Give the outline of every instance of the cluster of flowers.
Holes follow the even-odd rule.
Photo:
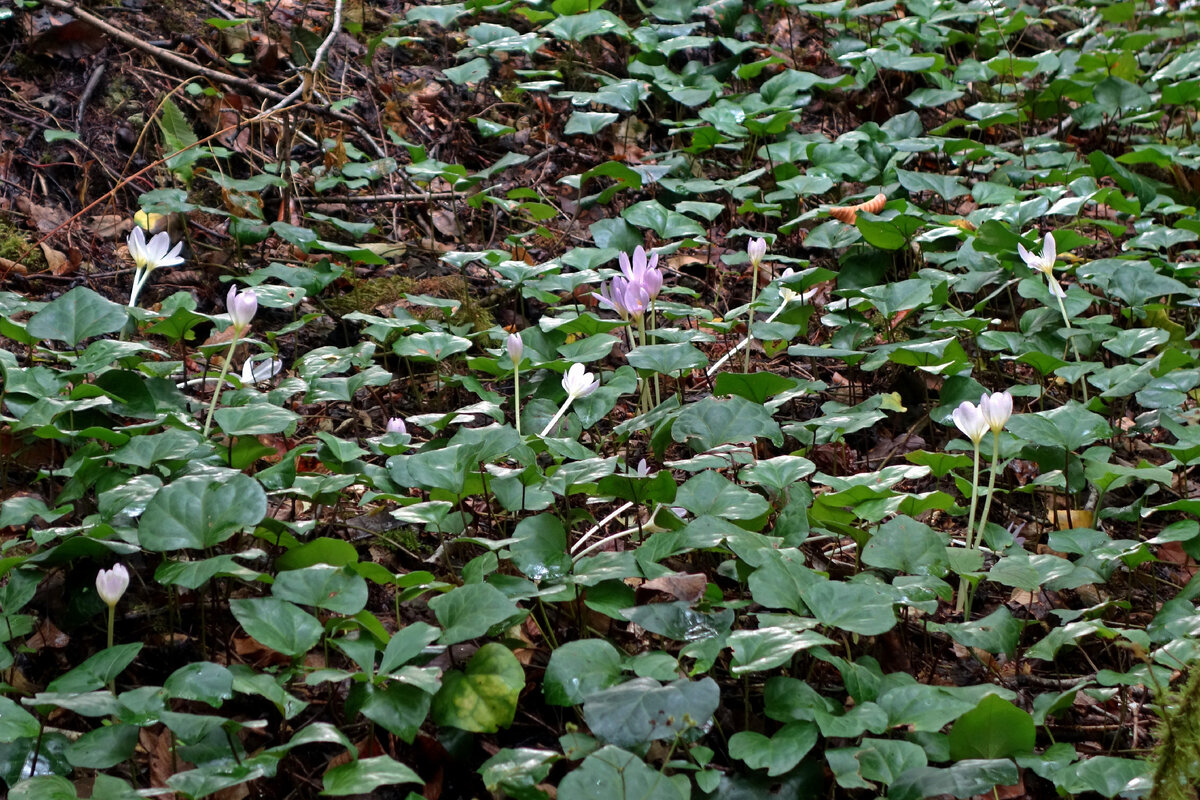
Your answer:
[[[631,259],[624,253],[619,253],[619,266],[622,274],[614,276],[607,286],[602,287],[600,293],[591,293],[602,305],[615,311],[624,319],[641,319],[663,287],[663,272],[656,267],[660,256],[656,253],[648,258],[643,247],[637,246]]]

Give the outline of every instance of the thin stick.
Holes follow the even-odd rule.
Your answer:
[[[309,65],[305,70],[305,75],[299,86],[286,96],[279,100],[269,111],[277,111],[289,105],[307,91],[311,90],[321,63],[330,47],[341,31],[343,7],[343,0],[336,0],[335,4],[332,24],[330,32],[317,49]]]

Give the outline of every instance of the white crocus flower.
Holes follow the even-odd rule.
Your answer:
[[[127,240],[128,251],[134,262],[135,270],[131,291],[129,307],[136,306],[137,299],[153,270],[160,267],[171,267],[184,263],[181,253],[183,242],[179,242],[172,248],[169,235],[166,231],[156,234],[147,242],[142,228],[135,224]]]
[[[989,429],[989,425],[979,407],[968,401],[963,401],[952,413],[952,419],[959,430],[971,440],[977,448],[984,434]]]
[[[1005,426],[1012,415],[1013,407],[1013,397],[1008,391],[981,395],[979,410],[984,420],[993,433],[999,433]]]
[[[600,384],[593,373],[587,372],[582,363],[573,363],[561,380],[562,388],[568,393],[565,401],[540,434],[543,437],[547,436],[576,399],[586,397],[594,392]]]
[[[99,570],[96,579],[96,588],[101,599],[110,607],[115,607],[127,589],[130,581],[130,574],[124,565],[118,564],[108,570]]]
[[[1050,292],[1056,297],[1061,299],[1067,295],[1054,276],[1053,269],[1057,260],[1056,243],[1052,232],[1048,232],[1045,236],[1043,242],[1043,249],[1040,254],[1029,251],[1021,243],[1017,245],[1018,252],[1025,264],[1033,270],[1040,272],[1046,276]]]
[[[587,371],[582,363],[573,363],[563,378],[561,384],[563,388],[567,393],[570,401],[586,397],[595,391],[601,385],[593,373]]]
[[[767,251],[767,243],[764,237],[758,237],[750,241],[747,246],[747,253],[751,264],[755,269],[759,266]]]

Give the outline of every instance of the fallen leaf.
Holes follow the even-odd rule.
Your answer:
[[[139,745],[146,754],[150,787],[166,787],[168,778],[193,766],[179,759],[172,746],[173,738],[171,731],[161,724],[151,727],[142,728],[139,733]],[[173,800],[177,796],[173,793],[156,795],[167,800]]]
[[[461,229],[456,215],[449,211],[444,209],[437,209],[431,215],[432,221],[435,228],[445,236],[457,239],[461,234]]]
[[[70,637],[59,629],[49,620],[45,619],[41,621],[33,635],[26,640],[26,647],[36,651],[44,648],[53,649],[63,649],[70,643]]]
[[[691,604],[703,597],[708,584],[707,576],[700,574],[676,573],[659,577],[645,582],[638,589],[639,603],[645,602],[642,598],[643,592],[646,596],[656,592],[668,594],[679,600],[683,600]]]
[[[42,242],[40,246],[49,268],[50,272],[55,275],[65,275],[73,272],[78,263],[72,263],[72,261],[66,254]]]
[[[28,216],[39,233],[45,234],[54,231],[69,219],[69,215],[63,208],[54,208],[37,204],[24,197],[19,197],[16,202],[17,209]]]
[[[109,240],[116,240],[131,230],[133,223],[127,215],[108,214],[106,215],[97,215],[90,217],[84,228],[99,238]],[[154,215],[163,217],[165,222],[165,215]]]

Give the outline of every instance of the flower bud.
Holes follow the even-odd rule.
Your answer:
[[[100,570],[96,578],[96,589],[101,599],[110,607],[115,607],[129,585],[130,577],[125,565],[118,564],[109,570]]]

